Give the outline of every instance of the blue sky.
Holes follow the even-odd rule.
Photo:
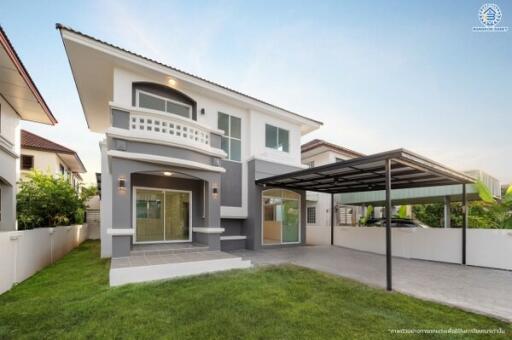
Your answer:
[[[477,14],[483,1],[217,1],[4,1],[0,7],[0,21],[59,122],[58,126],[50,127],[23,122],[23,127],[77,150],[90,172],[86,179],[93,182],[93,173],[100,170],[99,141],[101,136],[88,131],[59,34],[53,26],[59,22],[94,36],[324,122],[321,129],[303,138],[303,142],[316,138],[322,138],[367,154],[403,147],[425,155],[459,170],[479,168],[496,176],[504,182],[512,182],[512,100],[512,2],[496,1],[503,13],[502,26],[510,26],[511,31],[504,33],[473,33],[471,27],[480,25]]]

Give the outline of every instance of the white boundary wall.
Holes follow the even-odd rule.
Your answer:
[[[427,260],[451,263],[461,263],[462,255],[462,232],[460,228],[445,229],[441,228],[431,228],[427,229],[417,228],[392,228],[392,246],[393,256],[415,259]],[[467,264],[477,266],[501,269],[512,270],[512,230],[506,229],[467,229],[467,237],[466,244],[467,248],[466,259]],[[343,247],[380,254],[385,254],[385,228],[379,227],[335,227],[334,234],[334,244]],[[307,226],[307,244],[317,245],[330,244],[330,227],[312,227]]]
[[[0,294],[10,289],[15,284],[23,281],[45,267],[53,263],[64,256],[71,250],[87,239],[88,235],[88,229],[86,224],[49,228],[40,228],[31,230],[19,231],[0,232]]]

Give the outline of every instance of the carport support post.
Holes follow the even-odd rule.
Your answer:
[[[331,210],[330,208],[331,216],[331,245],[334,245],[334,222],[335,214],[334,209],[335,211],[334,200],[334,194],[331,194]]]
[[[385,163],[385,170],[386,204],[386,289],[391,292],[392,288],[392,255],[391,232],[391,213],[392,209],[391,202],[391,160],[386,158]]]
[[[462,230],[462,264],[465,265],[466,263],[466,231],[468,223],[468,210],[467,201],[466,184],[462,184],[462,209],[463,213]]]

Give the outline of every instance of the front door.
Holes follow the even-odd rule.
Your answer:
[[[183,242],[191,241],[191,193],[186,191],[167,190],[143,188],[134,188],[134,205],[135,243]]]

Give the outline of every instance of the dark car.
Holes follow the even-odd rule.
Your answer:
[[[391,218],[391,227],[396,228],[430,228],[426,225],[417,220],[413,219],[401,218]],[[373,218],[368,220],[365,226],[370,227],[386,227],[386,218]]]

